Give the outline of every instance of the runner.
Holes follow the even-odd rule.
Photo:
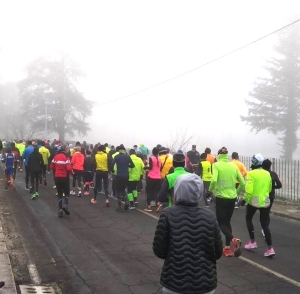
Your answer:
[[[39,152],[39,148],[35,146],[33,151],[30,155],[28,159],[28,165],[30,173],[30,176],[32,191],[31,193],[33,193],[31,199],[32,200],[39,198],[38,187],[39,189],[39,182],[42,170],[43,165],[44,165],[43,157]]]
[[[129,205],[129,209],[131,210],[136,208],[134,207],[138,207],[137,195],[138,195],[137,191],[137,187],[141,177],[144,173],[144,164],[142,160],[143,159],[138,158],[134,149],[132,149],[129,151],[131,159],[134,165],[134,167],[129,169],[129,180],[127,186],[127,196],[130,204]]]
[[[250,241],[245,245],[245,249],[254,249],[258,248],[256,241],[255,242],[254,227],[252,221],[254,215],[257,210],[261,211],[260,212],[260,222],[263,229],[268,247],[266,252],[264,254],[265,257],[269,257],[275,255],[275,252],[272,245],[272,241],[271,234],[268,223],[270,210],[269,208],[270,204],[270,200],[269,195],[272,190],[272,180],[269,172],[261,168],[264,160],[263,156],[261,154],[257,154],[252,157],[251,164],[252,162],[251,169],[253,170],[248,173],[245,191],[245,194],[243,198],[243,203],[246,202],[247,203],[246,212],[246,223],[250,238]]]
[[[207,155],[206,159],[212,164],[218,161],[216,159],[211,153],[211,149],[208,147],[207,147],[204,152],[204,153],[208,154]]]
[[[94,191],[94,198],[90,199],[92,204],[97,204],[97,200],[96,200],[98,191],[99,192],[101,192],[102,188],[102,180],[103,182],[104,190],[106,199],[105,203],[106,207],[110,206],[108,198],[108,180],[109,174],[110,160],[108,155],[105,150],[107,150],[106,149],[105,145],[102,145],[98,147],[98,151],[96,155],[95,154],[96,175]]]
[[[18,148],[16,146],[15,142],[12,142],[11,145],[11,151],[15,156],[16,160],[15,158],[14,169],[14,173],[13,177],[15,181],[15,179],[17,170],[19,165],[20,159],[20,152]]]
[[[192,165],[193,165],[194,173],[198,175],[198,177],[200,173],[199,169],[200,159],[200,155],[198,151],[196,149],[196,145],[192,145],[192,150],[188,151],[187,156],[189,159]]]
[[[236,166],[228,162],[228,151],[226,147],[222,147],[218,152],[218,161],[212,165],[212,178],[211,183],[209,189],[208,197],[211,197],[214,190],[216,190],[216,215],[220,228],[222,232],[225,236],[226,241],[225,246],[223,250],[223,254],[228,257],[234,256],[237,257],[241,255],[241,251],[240,248],[241,244],[241,240],[233,236],[232,232],[231,223],[231,219],[234,209],[235,203],[237,196],[241,192],[245,185],[244,179],[242,177]],[[240,184],[237,190],[235,187],[236,181]],[[234,249],[233,253],[230,246],[231,241]]]
[[[148,173],[146,179],[146,184],[147,206],[144,210],[147,212],[152,212],[152,210],[151,201],[155,201],[159,192],[161,184],[161,170],[162,164],[161,160],[158,156],[158,152],[159,152],[158,148],[154,147],[152,151],[152,155],[149,159]]]
[[[25,182],[26,186],[25,188],[27,191],[28,189],[31,194],[32,192],[32,187],[28,188],[29,182],[30,173],[28,164],[28,160],[31,153],[33,152],[34,148],[32,145],[32,141],[30,140],[29,140],[22,156],[23,161],[24,159],[25,173]]]
[[[242,176],[245,180],[245,178],[247,175],[247,170],[243,163],[239,161],[239,156],[237,152],[233,152],[232,155],[232,159],[231,163],[235,165],[236,165]],[[235,204],[235,208],[238,208],[239,206],[239,200],[237,197],[237,200]],[[236,185],[236,189],[238,189],[239,184],[237,180]]]
[[[167,202],[169,207],[173,205],[174,187],[176,179],[180,176],[184,174],[189,174],[189,172],[185,170],[185,156],[182,154],[178,153],[173,156],[173,163],[174,170],[165,177],[167,178],[164,179],[158,194],[157,197],[158,208],[157,208],[156,212],[161,212],[163,208],[163,203]]]
[[[269,172],[272,180],[272,190],[269,195],[270,201],[270,206],[268,207],[269,213],[269,215],[274,201],[275,199],[275,189],[279,189],[282,188],[282,184],[276,172],[275,171],[271,171],[271,167],[272,163],[269,159],[265,159],[262,164],[262,168],[265,170]],[[270,225],[270,218],[268,215],[268,225]],[[265,235],[263,230],[262,228],[262,233],[265,238]]]
[[[205,203],[205,207],[209,207],[208,199],[210,202],[212,198],[211,197],[207,198],[206,196],[208,192],[212,177],[212,166],[211,162],[207,160],[207,155],[206,153],[202,153],[200,156],[199,174],[203,181],[204,187],[204,193],[205,193],[203,198]]]
[[[82,195],[81,187],[82,187],[81,183],[83,174],[84,166],[84,156],[81,151],[81,146],[78,146],[74,148],[75,151],[72,157],[71,162],[73,170],[73,179],[71,195],[76,195],[75,189],[76,187],[76,182],[77,180],[78,196],[79,197],[83,196]]]
[[[58,206],[59,208],[58,217],[63,217],[64,213],[67,215],[71,215],[68,209],[69,197],[69,174],[73,174],[72,167],[70,163],[70,159],[67,157],[66,152],[68,152],[68,148],[65,144],[59,148],[58,153],[54,157],[51,164],[50,168],[54,173],[54,179],[58,194]],[[64,201],[64,205],[62,205],[63,194],[65,194]]]
[[[14,183],[14,172],[15,162],[17,159],[15,155],[11,152],[11,148],[6,148],[6,152],[2,154],[2,160],[1,158],[2,163],[5,163],[5,191],[8,191],[8,185],[14,190],[16,189]]]
[[[44,184],[45,187],[47,184],[46,177],[48,161],[50,157],[50,152],[45,146],[45,141],[42,141],[41,144],[41,148],[39,149],[39,153],[41,154],[43,158],[43,162],[40,177],[40,185]]]
[[[112,165],[112,170],[116,169],[116,178],[115,176],[116,184],[116,190],[118,202],[118,207],[116,210],[117,212],[121,212],[125,211],[129,209],[129,205],[127,203],[127,199],[125,190],[127,186],[129,178],[129,168],[133,168],[135,167],[133,162],[131,158],[127,153],[126,155],[126,150],[122,143],[119,147],[119,154],[114,157]],[[125,209],[122,208],[121,197],[123,196],[125,201],[124,208]]]
[[[94,173],[95,169],[95,161],[93,157],[91,155],[91,150],[87,150],[86,153],[86,155],[84,163],[84,171],[83,175],[84,185],[84,195],[89,195],[89,188],[93,186]]]

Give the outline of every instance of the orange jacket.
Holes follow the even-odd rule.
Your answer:
[[[73,156],[72,157],[71,163],[74,170],[76,170],[83,171],[84,169],[84,159],[85,161],[84,155],[80,152],[75,152]]]

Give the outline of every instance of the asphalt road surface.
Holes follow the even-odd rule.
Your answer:
[[[25,173],[17,173],[17,191],[4,192],[3,181],[0,181],[0,214],[4,232],[8,240],[8,249],[17,286],[31,284],[52,285],[60,293],[68,294],[113,293],[161,293],[160,276],[163,261],[154,256],[152,249],[152,243],[158,216],[156,212],[146,213],[142,211],[145,204],[145,194],[139,194],[139,210],[121,213],[115,212],[116,204],[115,199],[110,200],[111,207],[106,208],[104,194],[98,194],[98,205],[90,204],[90,196],[70,196],[70,216],[58,218],[57,198],[53,186],[52,175],[48,175],[48,187],[40,187],[40,198],[34,201],[30,200],[30,194],[25,189],[24,179]],[[215,293],[300,293],[300,226],[298,222],[276,217],[271,217],[271,228],[276,256],[272,258],[266,258],[262,255],[266,249],[266,245],[260,233],[258,212],[254,221],[259,249],[250,251],[243,250],[241,258],[230,258],[222,257],[218,262],[218,287]],[[249,238],[246,228],[244,208],[235,209],[232,223],[235,236],[240,237],[245,245]]]

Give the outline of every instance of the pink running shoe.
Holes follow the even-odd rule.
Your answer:
[[[266,257],[270,257],[276,254],[275,253],[275,252],[273,248],[269,249],[264,253],[265,258]]]
[[[258,248],[257,243],[255,242],[252,243],[250,240],[247,244],[245,244],[244,248],[247,249],[254,249]]]

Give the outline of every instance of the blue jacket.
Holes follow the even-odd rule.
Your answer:
[[[134,168],[135,166],[131,158],[128,154],[120,153],[119,154],[115,156],[112,165],[112,167],[114,167],[116,163],[117,174],[115,175],[125,177],[129,177],[129,168]]]
[[[27,166],[28,166],[28,163],[29,157],[34,150],[34,148],[31,144],[30,146],[26,147],[23,153],[22,158],[26,160],[25,161],[24,165]]]

